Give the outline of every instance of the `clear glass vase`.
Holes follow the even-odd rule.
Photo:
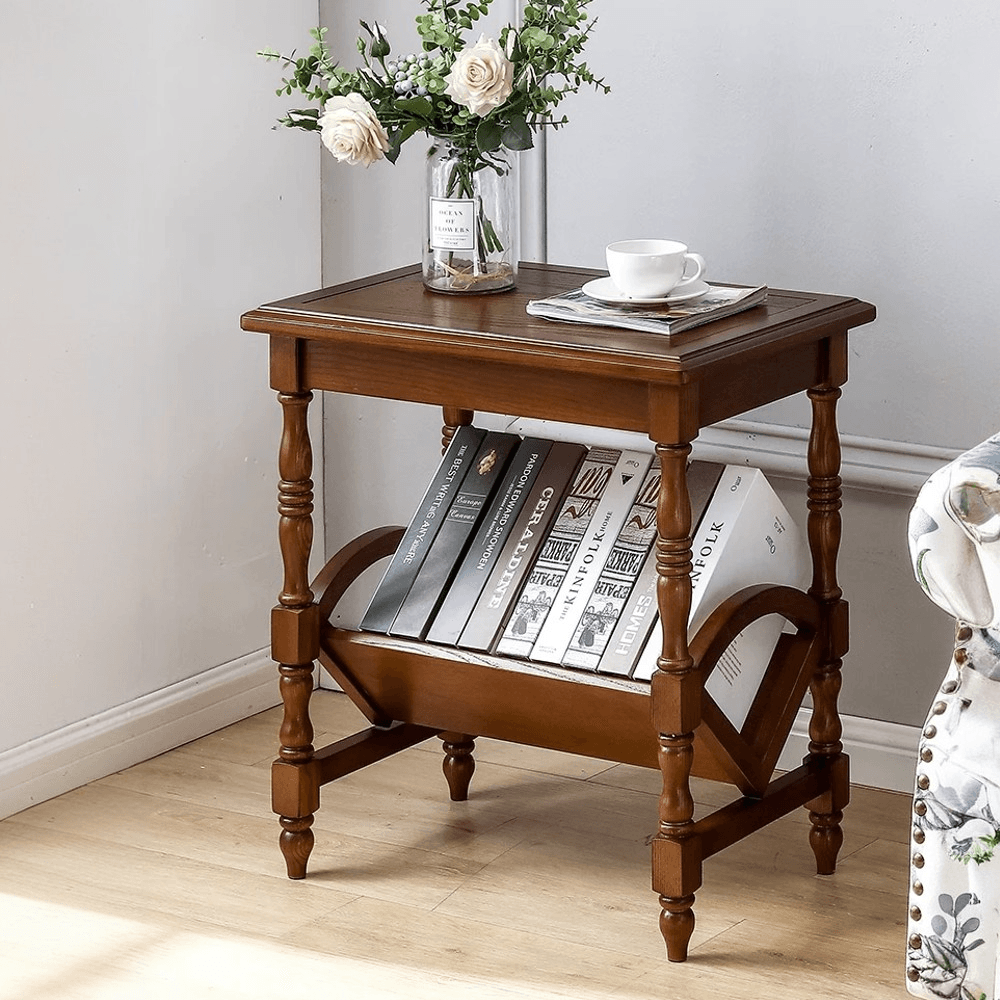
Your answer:
[[[493,293],[513,288],[516,282],[519,247],[519,194],[517,154],[504,148],[486,155],[440,140],[430,148],[427,159],[424,227],[423,282],[429,289],[440,292],[464,294]]]

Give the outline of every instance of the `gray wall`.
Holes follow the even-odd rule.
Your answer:
[[[3,363],[0,367],[3,469],[0,628],[5,647],[0,669],[0,752],[42,744],[38,758],[66,749],[57,734],[70,727],[81,746],[95,717],[255,652],[267,643],[267,611],[280,585],[274,510],[278,407],[267,387],[265,340],[239,331],[240,312],[319,280],[318,151],[269,128],[283,107],[274,96],[275,73],[253,55],[265,44],[292,46],[316,19],[316,0],[274,4],[264,0],[108,0],[102,3],[8,1],[0,5],[0,120],[5,145],[0,167],[0,285],[3,291]],[[8,809],[4,785],[28,758],[43,771],[50,765],[26,752],[0,755],[0,816]],[[122,743],[140,727],[124,708],[116,717]]]
[[[652,235],[682,238],[708,257],[710,278],[853,295],[875,303],[880,319],[852,337],[850,376],[839,419],[858,457],[858,475],[846,470],[842,583],[852,606],[853,634],[841,705],[852,716],[919,725],[951,651],[951,625],[913,583],[905,551],[905,518],[920,476],[956,450],[970,446],[995,431],[993,352],[995,321],[982,293],[1000,256],[1000,206],[996,194],[1000,104],[994,55],[1000,42],[1000,13],[987,0],[971,0],[946,11],[928,0],[845,0],[837,5],[765,0],[696,6],[653,0],[597,0],[598,23],[587,59],[614,87],[610,97],[584,93],[566,103],[571,125],[548,138],[546,223],[549,261],[602,267],[604,244],[618,237]],[[327,479],[330,546],[373,523],[404,520],[435,459],[439,413],[371,401],[335,400],[328,402]],[[418,259],[422,139],[415,137],[395,167],[379,164],[364,172],[324,161],[324,279],[328,283]],[[398,3],[344,0],[321,5],[348,58],[358,17],[377,16],[398,36],[411,28]],[[750,416],[780,437],[808,424],[808,408],[798,399],[774,404]],[[801,505],[802,478],[779,468],[768,470],[790,504]],[[392,479],[379,479],[371,461],[375,442],[387,433],[384,460],[399,463]],[[537,233],[540,220],[529,216],[523,225]],[[354,477],[363,463],[366,488]]]

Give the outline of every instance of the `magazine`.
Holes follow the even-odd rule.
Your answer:
[[[544,299],[530,300],[525,308],[528,314],[552,320],[602,326],[611,326],[670,335],[749,309],[766,301],[768,286],[753,287],[710,285],[707,293],[698,300],[681,304],[610,304],[586,295],[581,288]]]

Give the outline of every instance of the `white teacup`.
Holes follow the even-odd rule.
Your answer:
[[[705,269],[705,260],[700,254],[689,252],[687,245],[677,241],[657,239],[617,241],[606,247],[606,259],[612,282],[622,294],[636,298],[659,298],[699,280]],[[689,262],[696,266],[693,273],[686,273]]]

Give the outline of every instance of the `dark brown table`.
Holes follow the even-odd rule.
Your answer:
[[[525,263],[515,291],[487,296],[446,296],[425,291],[416,265],[265,305],[242,316],[242,328],[270,336],[270,374],[285,416],[279,456],[279,534],[285,580],[272,615],[272,654],[277,662],[284,714],[272,775],[273,807],[280,818],[280,842],[290,878],[303,878],[314,840],[311,828],[322,785],[435,735],[444,741],[444,769],[453,799],[466,799],[474,768],[474,739],[483,736],[661,769],[658,833],[652,843],[652,885],[661,905],[660,924],[670,961],[684,961],[694,924],[693,905],[704,859],[796,808],[808,807],[818,872],[832,874],[843,838],[840,823],[850,791],[837,701],[848,638],[847,606],[836,578],[841,522],[840,446],[835,411],[847,373],[847,332],[874,319],[874,307],[853,298],[772,289],[765,305],[669,338],[632,331],[554,323],[525,315],[526,301],[574,288],[601,272]],[[307,410],[314,389],[442,405],[444,443],[479,410],[645,432],[652,439],[662,472],[656,544],[663,651],[651,685],[333,627],[327,618],[352,581],[366,568],[395,551],[402,528],[376,528],[343,547],[311,584],[307,567],[312,541],[313,482]],[[814,573],[808,592],[769,586],[748,587],[723,604],[689,642],[686,625],[691,601],[691,513],[684,473],[694,438],[707,425],[804,390],[811,400],[813,420],[808,447],[808,534]],[[738,733],[704,690],[705,679],[734,636],[750,622],[769,613],[781,613],[794,627],[780,642],[745,723]],[[365,730],[322,749],[314,749],[309,704],[318,659],[371,723]],[[801,766],[774,779],[773,768],[807,689],[813,694],[809,750]],[[689,776],[732,782],[743,794],[737,801],[695,821]]]

